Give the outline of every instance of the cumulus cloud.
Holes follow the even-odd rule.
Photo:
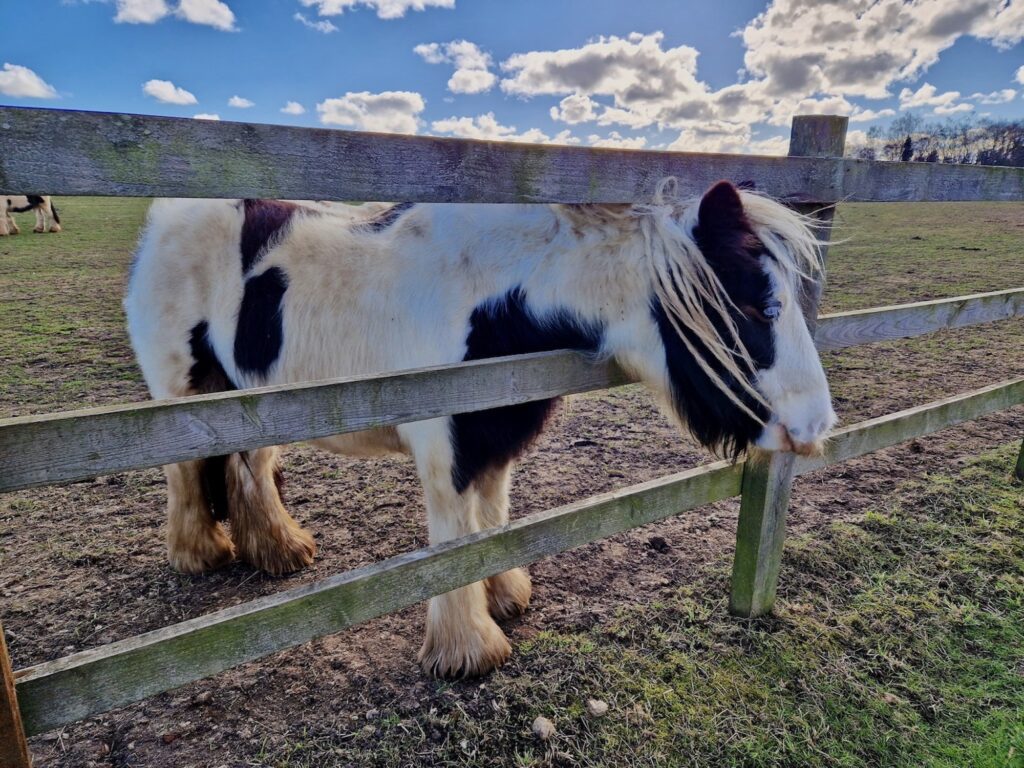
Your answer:
[[[964,36],[972,36],[1005,49],[1024,38],[1024,3],[999,0],[933,0],[911,3],[900,0],[828,0],[822,3],[805,0],[776,0],[745,27],[741,34],[746,49],[744,68],[756,80],[763,80],[770,95],[800,95],[819,93],[880,98],[888,96],[893,82],[915,79],[937,61],[940,53]]]
[[[339,15],[348,10],[360,5],[368,7],[374,10],[379,18],[386,19],[394,19],[403,17],[408,10],[423,11],[431,7],[450,9],[455,8],[455,0],[299,0],[304,7],[315,7],[321,16],[330,16]]]
[[[241,97],[237,95],[233,95],[228,101],[228,105],[231,107],[242,109],[250,108],[254,106],[254,102],[246,98]]]
[[[328,20],[313,21],[309,19],[301,12],[296,12],[293,16],[294,19],[307,27],[323,34],[329,34],[338,31],[338,27]]]
[[[327,99],[316,106],[322,124],[336,125],[368,131],[415,134],[419,125],[419,115],[426,106],[420,93],[404,91],[389,91],[374,93],[364,92],[347,92],[344,97]]]
[[[489,70],[492,63],[491,56],[482,50],[475,44],[466,40],[455,40],[447,43],[430,43],[417,45],[413,50],[427,62],[433,64],[447,63],[455,65],[455,71],[448,82],[448,89],[454,93],[481,93],[490,90],[498,78]]]
[[[549,112],[552,120],[575,124],[596,120],[596,108],[600,106],[588,96],[579,94],[573,94],[562,99],[557,107],[552,107]]]
[[[947,115],[974,110],[972,105],[964,102],[956,103],[961,95],[959,91],[950,91],[939,94],[936,87],[928,83],[924,83],[918,90],[914,91],[909,88],[903,88],[899,94],[900,110],[927,107],[931,107],[936,115]]]
[[[142,24],[148,24],[155,23],[171,13],[171,9],[165,0],[116,0],[116,9],[115,22],[119,23]]]
[[[214,113],[198,113],[193,116],[194,119],[214,121],[220,121],[221,119],[219,115]]]
[[[235,16],[229,6],[221,0],[179,0],[174,8],[165,0],[115,0],[116,13],[114,21],[118,23],[143,24],[153,24],[172,14],[181,19],[192,23],[210,26],[226,31],[235,31]]]
[[[224,31],[235,31],[235,17],[230,7],[220,0],[180,0],[178,8],[175,12],[176,16],[192,23],[211,26]]]
[[[979,103],[988,105],[1006,103],[1011,101],[1016,97],[1017,91],[1011,88],[1007,88],[987,93],[976,92],[967,98],[978,101]]]
[[[8,96],[24,98],[56,98],[58,94],[55,88],[44,80],[32,70],[27,67],[9,63],[5,63],[0,74],[0,94]]]
[[[1021,84],[1024,85],[1024,66],[1020,66],[1022,67],[1018,68],[1015,74],[1015,81]]]
[[[576,144],[581,140],[572,136],[569,130],[562,131],[552,137],[535,128],[519,133],[515,126],[506,126],[499,123],[492,111],[475,117],[452,117],[432,122],[431,127],[434,132],[453,135],[462,138],[533,143]]]
[[[527,97],[542,95],[610,96],[614,105],[601,114],[607,124],[618,122],[636,127],[654,124],[673,126],[689,120],[709,117],[709,92],[706,85],[696,78],[698,50],[686,45],[662,49],[663,32],[648,34],[633,33],[626,37],[601,37],[579,48],[513,54],[501,66],[508,76],[501,81],[501,87],[506,93]]]
[[[191,92],[176,86],[171,81],[153,79],[146,82],[143,86],[144,93],[164,103],[180,105],[189,105],[197,103],[197,99]]]
[[[591,146],[627,149],[640,149],[646,146],[647,142],[646,137],[623,137],[616,131],[611,131],[608,137],[604,137],[594,134],[587,137],[587,141]]]
[[[866,122],[886,117],[890,117],[896,114],[895,110],[887,108],[879,110],[863,109],[856,110],[849,118],[851,122]]]
[[[293,101],[288,101],[285,106],[280,109],[281,113],[292,115],[299,115],[303,114],[307,111],[300,103]]]

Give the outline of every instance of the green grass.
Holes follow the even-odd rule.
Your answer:
[[[727,561],[719,563],[667,601],[629,607],[589,630],[547,631],[519,644],[513,664],[481,686],[461,686],[453,697],[442,684],[412,717],[383,709],[375,721],[294,729],[286,747],[256,756],[256,765],[292,768],[329,764],[468,766],[557,765],[596,766],[929,766],[940,768],[1024,766],[1024,538],[1024,491],[1009,479],[1017,448],[1016,444],[987,454],[956,476],[932,476],[860,518],[787,543],[776,616],[752,621],[729,618],[724,601],[709,602],[707,595],[726,595]],[[541,745],[528,731],[536,715],[552,718],[559,732],[550,744]],[[590,718],[583,709],[587,697],[606,699],[612,708],[604,718]]]

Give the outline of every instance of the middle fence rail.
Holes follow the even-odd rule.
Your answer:
[[[0,193],[34,189],[53,194],[404,200],[438,202],[627,202],[648,199],[658,178],[676,174],[683,194],[697,194],[718,178],[755,179],[759,190],[790,203],[832,205],[838,200],[1024,200],[1024,169],[858,161],[841,157],[845,118],[796,117],[791,153],[827,156],[775,158],[604,150],[493,143],[134,116],[0,107]],[[711,464],[522,518],[515,522],[141,635],[14,672],[18,702],[0,689],[0,705],[19,713],[30,736],[144,698],[392,611],[511,568],[741,493],[783,515],[760,529],[766,559],[780,546],[786,500],[769,501],[766,487],[745,492],[750,478],[789,478],[1024,402],[1024,377],[838,429],[821,458],[787,458],[792,465],[764,472],[758,462]],[[616,386],[631,382],[623,371],[564,351],[497,359],[373,376],[0,420],[0,491],[9,491],[128,470]],[[1024,315],[1024,288],[819,317],[815,337],[819,350],[826,351]],[[752,583],[774,580],[777,570],[759,555]],[[761,583],[757,604],[746,616],[770,607],[775,587]]]

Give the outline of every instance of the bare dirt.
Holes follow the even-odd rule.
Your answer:
[[[168,569],[163,542],[164,486],[159,469],[0,496],[0,614],[16,667],[29,666],[343,572],[427,544],[419,490],[411,465],[399,460],[353,460],[297,446],[287,451],[285,500],[294,516],[314,533],[320,550],[314,567],[287,578],[271,578],[240,563],[203,577],[185,577]],[[479,716],[481,681],[446,684],[427,679],[414,663],[423,628],[423,607],[417,606],[128,707],[32,739],[36,766],[226,766],[285,765],[267,761],[306,728],[356,729],[384,713],[421,713],[453,697],[470,713]],[[587,627],[627,604],[645,604],[690,580],[697,570],[732,553],[737,503],[730,500],[568,552],[531,566],[535,592],[529,612],[505,626],[514,647],[543,629]],[[512,497],[514,518],[705,463],[711,458],[665,420],[638,386],[573,398],[516,472]],[[882,344],[825,356],[841,419],[848,424],[1024,374],[1024,321],[1015,320],[975,329],[939,333],[917,342]],[[908,479],[953,468],[986,449],[1024,437],[1024,409],[1018,408],[798,479],[788,524],[795,533],[860,513]],[[117,380],[111,391],[120,400],[145,397],[141,384]],[[55,381],[74,374],[45,359],[46,377]],[[427,754],[405,756],[399,764],[431,764]],[[447,736],[428,732],[425,743]]]

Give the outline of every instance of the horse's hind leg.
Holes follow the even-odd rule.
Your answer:
[[[43,206],[40,202],[34,209],[36,223],[33,231],[36,233],[46,233],[46,217],[43,210]]]
[[[525,568],[516,568],[487,578],[485,582],[490,613],[498,620],[504,620],[520,614],[525,610],[529,602],[532,589],[529,574]],[[509,519],[509,489],[511,474],[511,464],[499,469],[489,470],[476,480],[475,484],[479,497],[479,514],[482,527],[487,528],[505,525]]]
[[[173,568],[181,572],[195,574],[214,569],[230,562],[234,555],[232,543],[220,523],[215,520],[204,486],[204,470],[220,470],[218,459],[207,459],[164,466],[168,491],[168,559]],[[212,480],[223,482],[223,475]]]
[[[227,488],[232,534],[239,558],[271,574],[278,575],[292,572],[312,564],[316,549],[313,538],[288,514],[281,501],[279,490],[278,448],[268,447],[232,455],[227,460]]]

